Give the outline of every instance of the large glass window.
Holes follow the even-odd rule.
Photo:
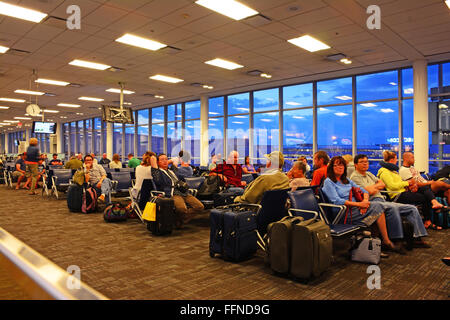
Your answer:
[[[227,151],[228,155],[231,151],[237,150],[239,154],[239,160],[241,164],[245,156],[249,155],[249,115],[243,115],[241,116],[233,116],[228,118],[227,143]],[[223,158],[227,158],[225,154]]]
[[[76,122],[71,122],[70,125],[70,152],[73,154],[78,153],[76,145],[76,134],[77,136],[76,127]]]
[[[383,159],[382,152],[385,150],[397,151],[399,146],[398,113],[398,101],[390,101],[388,102],[377,102],[370,106],[362,104],[357,105],[357,152],[365,154],[370,158],[379,159]]]
[[[228,114],[230,115],[234,114],[249,113],[249,93],[247,92],[248,93],[244,93],[233,95],[228,96]]]
[[[310,83],[298,85],[283,87],[283,109],[289,109],[301,107],[307,107],[313,105],[313,86],[311,82]]]
[[[403,151],[409,151],[413,152],[414,150],[414,108],[414,103],[413,99],[402,100],[402,116],[403,126],[402,130],[403,138]]]
[[[254,126],[253,155],[255,159],[254,163],[261,164],[265,164],[266,162],[264,155],[272,152],[273,151],[279,151],[279,112],[272,112],[270,113],[266,113],[254,114]]]
[[[139,125],[137,134],[138,134],[137,138],[138,146],[137,144],[138,149],[137,153],[140,157],[141,156],[148,150],[148,145],[149,133],[148,126],[140,126]]]
[[[127,156],[128,154],[133,153],[134,155],[134,136],[135,130],[134,125],[130,126],[125,126],[125,155],[123,156]],[[135,154],[136,157],[138,157],[142,156],[142,154]]]
[[[142,110],[138,110],[137,113],[137,124],[138,126],[143,125],[148,125],[149,121],[149,111],[148,109],[144,109]]]
[[[299,155],[312,156],[313,150],[313,111],[312,107],[307,109],[293,110],[283,112],[283,153],[286,159],[291,162],[297,159]]]
[[[449,86],[450,84],[450,62],[448,63],[443,64],[443,86]]]
[[[152,113],[152,123],[159,123],[164,122],[164,107],[156,107],[158,108],[153,108],[151,109]]]
[[[350,77],[348,78],[344,78],[325,81],[321,81],[317,83],[317,100],[319,105],[324,105],[344,103],[352,101],[352,78]]]
[[[318,125],[318,150],[326,151],[330,157],[339,155],[352,154],[352,108],[351,104],[346,106],[342,106],[323,108],[319,108],[317,113],[318,117],[317,121]]]
[[[394,98],[398,97],[398,70],[385,72],[363,75],[356,77],[357,99],[359,101],[363,101]]]
[[[176,157],[181,149],[182,130],[181,123],[182,122],[173,122],[167,124],[167,156],[170,157]]]
[[[115,153],[119,154],[122,158],[123,159],[125,158],[123,154],[122,156],[122,146],[123,128],[123,124],[118,123],[114,123],[113,126],[113,151],[114,155]]]
[[[185,121],[185,132],[184,137],[185,141],[184,144],[184,150],[186,150],[190,153],[191,157],[191,164],[196,165],[200,165],[200,139],[201,133],[200,135],[201,125],[200,120]]]
[[[167,121],[181,121],[182,119],[182,104],[180,103],[181,104],[176,104],[167,106]]]
[[[224,97],[216,97],[214,98],[210,98],[209,101],[209,117],[222,116],[224,115]]]
[[[209,141],[209,155],[219,155],[223,156],[224,148],[224,120],[223,116],[218,118],[210,118],[209,121],[208,131]]]
[[[157,154],[163,153],[164,151],[164,125],[163,123],[159,123],[157,124],[153,124],[152,127],[152,151],[156,153]]]
[[[254,105],[254,112],[265,111],[278,110],[279,108],[279,91],[278,87],[273,89],[263,90],[259,91],[255,91],[253,95]]]
[[[431,88],[437,88],[439,85],[439,79],[438,64],[434,64],[436,65],[429,65],[428,68],[428,81],[429,95],[431,92]]]
[[[402,72],[402,84],[403,88],[402,89],[402,93],[403,97],[413,97],[414,93],[413,80],[413,71],[412,67],[407,69],[403,69]]]
[[[185,119],[198,119],[200,118],[201,108],[200,100],[195,100],[197,101],[193,101],[187,102],[185,104]]]
[[[102,155],[103,153],[100,147],[101,139],[101,131],[99,130],[95,130],[93,134],[94,144],[94,150],[93,152],[97,155]]]

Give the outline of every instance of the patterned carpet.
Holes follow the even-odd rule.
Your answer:
[[[287,299],[351,299],[426,299],[448,299],[450,292],[450,269],[440,261],[441,257],[449,255],[450,231],[431,231],[427,241],[432,245],[432,249],[416,249],[404,256],[393,254],[379,265],[381,269],[381,289],[368,290],[366,283],[368,278],[367,265],[350,262],[340,254],[331,268],[318,279],[305,283],[296,282],[286,277],[275,276],[264,263],[264,256],[260,250],[254,258],[241,263],[230,263],[217,258],[211,258],[208,253],[209,237],[209,221],[207,215],[194,220],[182,230],[176,230],[171,236],[157,237],[151,235],[139,220],[129,220],[123,223],[111,224],[105,223],[101,213],[86,215],[68,212],[65,200],[57,200],[28,195],[26,191],[7,189],[0,185],[0,226],[64,269],[74,264],[81,268],[81,280],[111,299],[177,299],[196,300],[235,299]],[[0,299],[25,299],[24,294],[12,289],[11,283],[2,279],[8,276],[0,270]],[[335,241],[336,249],[341,253],[347,243]]]

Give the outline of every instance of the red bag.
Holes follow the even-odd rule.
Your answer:
[[[360,188],[353,187],[350,189],[349,196],[349,201],[353,201],[353,195],[354,195],[356,202],[362,202],[364,199],[364,194]],[[349,211],[350,213],[350,224],[352,224],[352,211],[350,207],[347,207],[346,215],[345,217],[344,224],[346,224],[348,215]]]

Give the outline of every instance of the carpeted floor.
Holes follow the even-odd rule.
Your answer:
[[[273,275],[270,269],[264,265],[264,256],[260,250],[254,258],[241,263],[230,263],[217,258],[211,258],[208,253],[209,237],[209,221],[207,216],[196,219],[183,229],[174,231],[173,235],[161,237],[152,236],[138,219],[116,224],[105,223],[101,213],[86,215],[68,212],[65,200],[56,200],[28,195],[26,191],[7,189],[0,185],[0,226],[64,269],[74,264],[81,268],[81,280],[111,299],[195,299],[204,300],[227,299],[386,299],[448,299],[450,292],[450,269],[439,260],[444,256],[450,255],[450,230],[440,231],[431,231],[427,241],[432,245],[432,249],[416,249],[403,256],[392,254],[379,265],[381,272],[381,289],[368,290],[366,283],[369,276],[366,272],[368,265],[351,262],[341,255],[336,260],[332,267],[318,279],[305,283],[295,282],[288,278]],[[9,286],[0,286],[0,299],[21,299],[23,295],[5,292]],[[339,248],[347,243],[337,243]]]

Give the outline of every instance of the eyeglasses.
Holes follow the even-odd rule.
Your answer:
[[[335,164],[332,166],[337,167],[344,167],[344,164]]]

